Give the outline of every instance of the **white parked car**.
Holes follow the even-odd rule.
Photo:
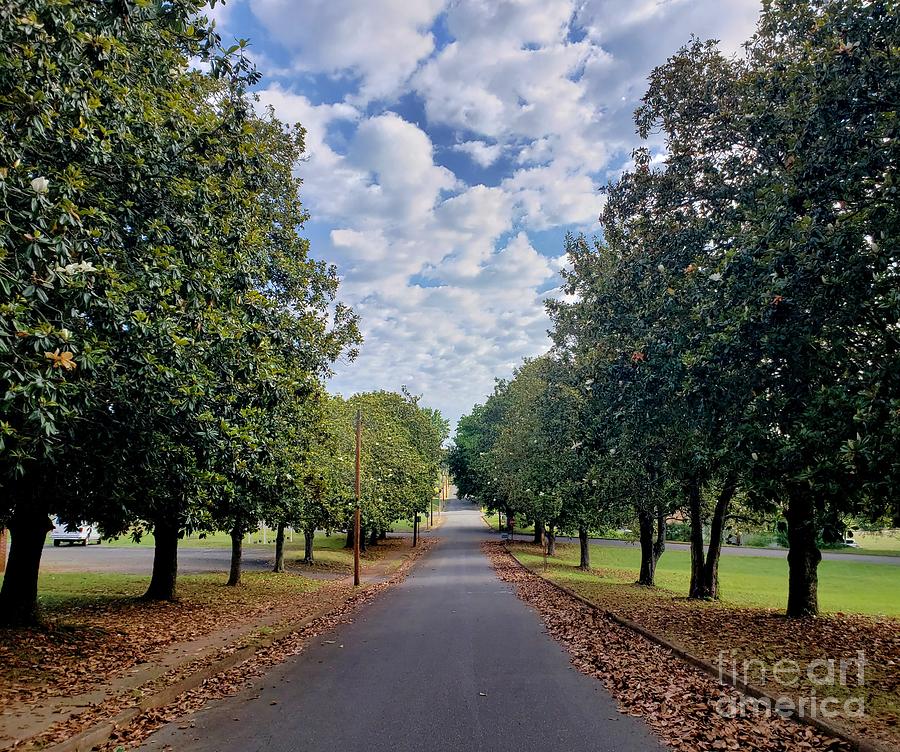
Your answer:
[[[82,522],[70,529],[56,517],[54,520],[54,528],[51,533],[50,536],[54,546],[60,546],[64,541],[72,545],[78,543],[83,546],[87,546],[90,542],[100,544],[101,537],[96,523]]]

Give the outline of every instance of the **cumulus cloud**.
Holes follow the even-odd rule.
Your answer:
[[[487,142],[479,140],[473,140],[460,143],[453,146],[453,150],[468,154],[474,162],[484,168],[488,167],[495,163],[500,157],[502,153],[502,146],[498,144],[488,144]]]
[[[248,0],[252,11],[274,38],[292,53],[295,70],[354,76],[360,78],[359,99],[364,100],[392,96],[414,70],[419,61],[429,55],[434,47],[434,37],[429,28],[444,5],[443,0],[367,0],[363,3],[355,0]]]
[[[289,62],[267,71],[271,82],[260,93],[261,105],[272,105],[283,119],[302,122],[307,128],[307,158],[298,168],[317,231],[314,252],[337,263],[343,279],[341,296],[360,313],[365,341],[359,362],[340,368],[332,387],[343,392],[406,385],[455,419],[490,392],[494,377],[508,375],[523,356],[537,355],[548,346],[543,298],[561,296],[559,273],[567,261],[559,255],[566,229],[593,231],[604,200],[599,188],[628,162],[635,140],[632,116],[650,72],[693,35],[718,38],[730,52],[752,33],[759,0],[478,0],[245,0],[218,20],[227,27],[249,10],[269,36],[253,39],[256,57]],[[448,151],[465,154],[481,171],[485,184],[467,185],[439,162]],[[546,246],[555,231],[560,239]]]

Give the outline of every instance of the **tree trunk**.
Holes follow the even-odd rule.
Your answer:
[[[344,547],[346,549],[354,549],[354,524],[352,518],[351,520],[348,529],[347,528],[346,541]]]
[[[418,541],[418,533],[419,517],[417,513],[413,519],[413,537],[412,546],[416,548]]]
[[[706,555],[703,572],[702,592],[701,597],[711,599],[718,599],[719,595],[718,567],[724,534],[724,530],[731,501],[736,491],[736,484],[733,478],[728,477],[725,482],[717,500],[711,523],[710,536],[710,543]]]
[[[360,529],[360,544],[359,542],[361,552],[365,552],[367,549],[366,543],[367,539],[366,531],[365,527],[361,526]]]
[[[379,535],[379,540],[386,540],[387,538],[387,532],[386,530],[382,530]]]
[[[703,535],[702,499],[699,482],[695,479],[690,479],[687,487],[690,526],[691,575],[689,589],[689,598],[696,599],[704,597],[704,565],[705,557]]]
[[[556,552],[555,548],[556,544],[556,534],[553,524],[547,526],[546,530],[547,550],[547,556],[555,556]]]
[[[229,578],[226,584],[230,586],[238,586],[241,581],[241,575],[243,534],[243,530],[236,524],[231,531],[231,557]]]
[[[284,556],[285,530],[285,522],[279,522],[277,526],[275,549],[275,560],[273,570],[276,573],[282,573],[285,571]]]
[[[304,558],[303,560],[305,564],[313,564],[315,560],[314,557],[314,545],[315,529],[312,525],[304,529]]]
[[[788,554],[789,572],[789,581],[787,617],[802,617],[818,614],[817,589],[817,569],[822,557],[817,545],[817,530],[815,522],[815,510],[811,499],[804,494],[795,496],[790,499],[787,514],[789,550]]]
[[[590,544],[588,536],[588,530],[585,528],[580,528],[579,531],[580,555],[580,569],[586,571],[590,570]]]
[[[657,508],[657,530],[656,539],[653,546],[654,572],[659,559],[665,551],[667,529],[666,514],[665,510],[661,506]]]
[[[9,548],[9,557],[0,595],[0,625],[12,627],[35,626],[39,621],[37,598],[37,587],[41,556],[46,534],[53,527],[45,510],[36,510],[14,515],[9,524],[10,541]]]
[[[648,586],[655,586],[655,574],[656,558],[654,550],[653,529],[653,517],[647,509],[638,508],[639,535],[641,552],[641,559],[638,584]]]
[[[162,600],[171,601],[175,599],[177,576],[177,561],[178,525],[165,522],[157,522],[154,528],[154,536],[155,540],[153,565],[151,581],[143,598],[152,600]]]
[[[543,545],[544,531],[544,523],[542,519],[537,519],[534,523],[534,543],[539,545]]]
[[[369,536],[369,543],[368,541],[369,546],[378,546],[379,534],[377,528],[373,528]]]

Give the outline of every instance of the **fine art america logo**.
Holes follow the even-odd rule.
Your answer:
[[[838,659],[820,658],[804,664],[792,659],[782,659],[770,666],[759,659],[738,661],[734,651],[720,651],[717,659],[720,683],[740,683],[764,686],[772,697],[758,698],[747,695],[723,696],[716,704],[716,712],[727,718],[755,716],[760,714],[828,719],[838,718],[858,718],[865,715],[865,697],[852,695],[852,688],[865,686],[865,651],[857,651],[856,657]]]

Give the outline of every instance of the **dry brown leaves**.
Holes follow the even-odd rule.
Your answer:
[[[180,600],[171,603],[142,601],[138,598],[115,598],[57,610],[42,628],[29,630],[0,630],[0,704],[37,703],[48,697],[70,696],[89,691],[123,670],[151,661],[156,653],[170,645],[189,641],[253,619],[276,608],[311,609],[326,593],[322,583],[304,582],[295,576],[254,573],[245,576],[249,586],[235,589],[224,586],[224,578],[204,577],[187,578],[179,588]]]
[[[120,746],[136,745],[159,727],[201,708],[211,700],[231,695],[249,684],[252,679],[265,673],[265,669],[301,652],[309,640],[352,620],[353,615],[387,588],[403,579],[415,560],[432,547],[438,539],[423,539],[420,548],[406,551],[403,563],[390,578],[356,591],[345,581],[330,583],[315,592],[319,603],[300,605],[286,620],[302,618],[306,614],[324,607],[329,609],[323,616],[285,637],[255,651],[249,659],[228,670],[208,679],[195,689],[181,695],[173,702],[163,707],[144,711],[122,728],[118,729],[102,749],[111,752]],[[233,644],[205,658],[174,670],[156,680],[152,686],[142,687],[141,694],[120,694],[76,717],[56,724],[43,735],[30,741],[32,745],[44,746],[66,740],[94,725],[106,721],[125,709],[137,707],[142,698],[212,664],[219,659],[243,646],[246,642]]]
[[[724,698],[739,701],[742,696],[731,687],[721,685],[706,674],[682,661],[669,651],[647,640],[632,630],[620,625],[519,566],[498,542],[487,542],[482,545],[500,579],[515,584],[518,596],[538,610],[550,635],[564,643],[572,658],[573,665],[584,673],[600,679],[625,713],[643,718],[661,739],[671,748],[688,752],[711,750],[737,750],[759,752],[782,752],[789,750],[847,751],[851,748],[843,742],[825,737],[811,728],[783,718],[761,716],[729,718],[717,712],[717,703]]]
[[[797,698],[827,695],[843,700],[850,697],[863,698],[865,705],[865,715],[837,716],[832,719],[863,737],[883,742],[900,750],[900,619],[838,613],[803,619],[787,619],[782,612],[772,609],[738,607],[720,602],[691,601],[662,590],[611,581],[607,578],[565,580],[564,584],[599,607],[631,621],[681,647],[691,654],[717,664],[720,654],[738,666],[738,677],[754,684],[768,686],[773,693]],[[846,685],[837,682],[825,688],[812,684],[804,673],[810,664],[824,659],[851,661]],[[801,668],[796,687],[787,687],[773,680],[773,667],[782,659],[797,662]],[[858,686],[854,669],[858,651],[865,654],[864,684]],[[518,545],[512,551],[528,550],[528,546]],[[555,571],[552,567],[547,577],[554,579]],[[744,664],[749,668],[744,677]]]

